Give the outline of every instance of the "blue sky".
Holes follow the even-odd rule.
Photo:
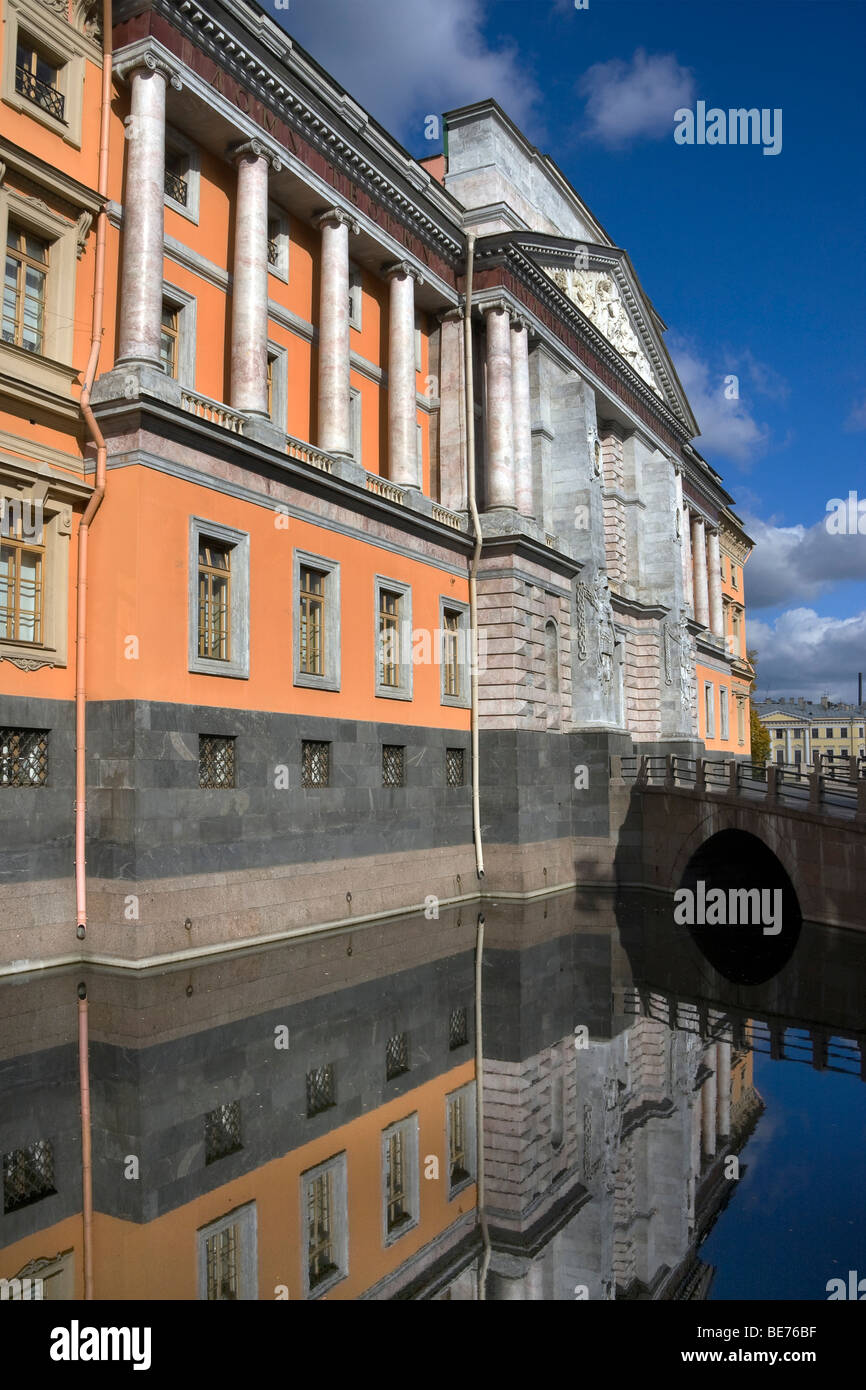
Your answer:
[[[592,0],[580,11],[572,0],[294,0],[274,17],[419,158],[440,148],[424,139],[425,116],[492,95],[540,148],[552,156],[617,244],[628,250],[646,292],[669,327],[666,339],[702,431],[696,445],[720,472],[758,546],[746,571],[749,645],[759,650],[759,693],[856,698],[856,670],[866,668],[866,535],[830,535],[825,524],[828,501],[857,492],[866,519],[866,262],[866,191],[862,153],[866,136],[866,5],[860,0],[724,0]],[[752,107],[782,110],[782,148],[765,156],[760,146],[676,144],[673,111],[701,100],[710,108]],[[738,376],[739,400],[725,399],[724,377]]]

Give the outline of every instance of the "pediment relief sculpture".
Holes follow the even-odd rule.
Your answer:
[[[607,272],[588,269],[556,268],[548,272],[556,284],[597,328],[640,377],[661,397],[663,397],[640,341],[634,329],[615,280]]]

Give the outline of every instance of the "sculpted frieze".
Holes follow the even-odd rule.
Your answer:
[[[612,276],[603,271],[578,268],[561,268],[548,271],[556,284],[598,329],[639,376],[661,397],[662,393],[621,298],[618,286]]]

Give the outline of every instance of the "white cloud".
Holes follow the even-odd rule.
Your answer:
[[[771,624],[754,619],[747,623],[748,648],[756,649],[758,674],[755,698],[797,695],[817,702],[825,691],[831,700],[853,702],[857,699],[857,671],[866,670],[866,611],[844,619],[819,616],[812,608],[800,607],[787,610]]]
[[[483,0],[366,0],[362,5],[356,0],[292,0],[290,11],[274,11],[274,18],[386,128],[395,132],[414,153],[423,147],[423,116],[493,96],[519,126],[529,121],[539,93],[532,77],[522,65],[517,43],[491,44],[482,33],[486,7]]]
[[[794,601],[812,600],[841,583],[866,579],[866,535],[836,535],[828,532],[824,519],[809,528],[802,525],[783,527],[746,514],[744,520],[747,531],[756,544],[745,571],[747,608],[752,611]]]
[[[673,335],[667,345],[672,354],[677,372],[698,424],[700,436],[696,444],[711,465],[716,466],[717,455],[747,466],[767,450],[770,438],[769,426],[756,421],[743,397],[727,398],[726,391],[734,388],[726,386],[726,378],[731,375],[738,376],[739,363],[729,360],[724,371],[713,370],[692,346]],[[743,371],[748,374],[756,369],[743,353]],[[779,390],[778,382],[770,382],[771,389]],[[739,376],[735,387],[740,392]]]
[[[591,66],[580,79],[577,89],[586,100],[587,135],[610,147],[621,147],[634,140],[672,137],[675,111],[680,107],[692,105],[695,93],[695,80],[691,71],[679,64],[673,54],[649,54],[640,47],[629,62],[614,59]]]
[[[861,399],[855,402],[845,422],[845,429],[849,431],[855,431],[866,430],[866,394]]]

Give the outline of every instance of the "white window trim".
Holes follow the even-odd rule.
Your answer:
[[[267,357],[273,361],[272,380],[272,399],[271,420],[282,432],[287,433],[288,404],[288,348],[269,339],[267,345]]]
[[[94,43],[44,7],[29,0],[6,0],[4,11],[5,26],[2,83],[2,99],[5,104],[39,122],[76,149],[80,149],[84,84],[87,57],[99,61],[99,50]],[[58,69],[57,88],[64,97],[64,120],[60,120],[15,90],[15,70],[20,28],[51,58]]]
[[[477,1176],[477,1140],[475,1094],[475,1082],[473,1081],[447,1094],[445,1098],[445,1165],[448,1183],[448,1199],[451,1200],[474,1183]],[[467,1169],[469,1176],[461,1182],[452,1186],[450,1181],[451,1123],[451,1102],[461,1094],[465,1097],[464,1111],[465,1115]]]
[[[72,363],[74,348],[75,289],[77,268],[77,227],[45,206],[9,187],[0,190],[0,234],[5,248],[9,219],[49,242],[49,261],[45,284],[45,300],[43,350],[38,354],[5,342],[0,342],[0,350],[15,360],[15,367],[10,366],[13,375],[26,378],[32,374],[42,374],[54,364]],[[52,197],[52,189],[46,189],[47,196]],[[29,370],[27,363],[35,364]]]
[[[302,1173],[300,1182],[301,1234],[302,1285],[305,1299],[316,1300],[348,1277],[349,1268],[347,1187],[347,1154],[343,1151],[317,1166]],[[337,1267],[335,1273],[311,1290],[309,1281],[308,1218],[308,1191],[310,1184],[329,1170],[335,1173],[333,1197],[334,1243]]]
[[[422,332],[420,316],[416,311],[415,319],[414,338],[415,362],[415,368],[417,374],[422,371]]]
[[[163,281],[163,301],[178,313],[178,343],[177,378],[179,385],[191,391],[195,389],[197,301],[193,295],[168,281]]]
[[[352,458],[357,465],[362,466],[363,436],[363,396],[359,388],[350,386],[350,427],[352,454]]]
[[[285,283],[289,283],[290,267],[290,247],[289,224],[288,216],[284,210],[275,204],[269,202],[268,209],[268,224],[275,220],[278,224],[276,240],[277,246],[277,265],[272,265],[268,261],[268,273]]]
[[[349,285],[350,305],[349,320],[350,328],[360,331],[362,327],[362,278],[361,271],[354,263],[350,262],[349,267]]]
[[[411,585],[377,574],[374,579],[374,610],[375,696],[383,698],[411,701],[413,697],[412,628],[412,592]],[[399,685],[395,687],[385,686],[380,679],[382,669],[379,624],[380,593],[383,589],[398,593],[400,597],[400,619],[399,623],[400,641]]]
[[[198,1229],[197,1236],[198,1299],[207,1301],[207,1239],[236,1224],[240,1227],[239,1291],[240,1301],[257,1301],[258,1295],[257,1209],[254,1201],[230,1212],[216,1221]]]
[[[713,682],[704,682],[704,700],[705,738],[715,738],[715,688]]]
[[[189,617],[188,670],[195,673],[248,680],[250,663],[249,644],[249,534],[191,515],[189,533],[189,566],[188,573]],[[201,534],[232,546],[231,587],[231,624],[230,643],[232,654],[231,660],[226,662],[200,657],[198,653],[198,547]]]
[[[164,205],[198,226],[200,218],[200,152],[197,146],[174,127],[166,125],[165,138],[166,156],[172,147],[187,155],[188,165],[186,180],[187,186],[187,206],[182,205],[164,191]]]
[[[730,738],[729,721],[729,691],[727,686],[720,686],[719,690],[720,728],[720,739],[726,741]]]
[[[419,1118],[416,1112],[402,1120],[394,1123],[382,1131],[381,1144],[382,1237],[384,1246],[389,1247],[418,1225],[420,1216],[419,1163]],[[407,1173],[406,1194],[411,1219],[393,1231],[388,1232],[387,1152],[389,1138],[397,1131],[403,1132]]]
[[[7,660],[20,669],[29,670],[42,666],[63,667],[67,666],[68,620],[69,551],[72,531],[72,508],[70,504],[50,496],[50,486],[41,478],[26,480],[18,476],[18,468],[8,470],[0,458],[0,498],[29,504],[28,516],[35,515],[33,508],[42,504],[42,541],[44,548],[42,587],[42,642],[38,644],[0,639],[0,662]]]
[[[339,692],[341,684],[341,610],[340,563],[313,553],[295,549],[293,553],[293,572],[292,581],[295,600],[293,611],[293,682],[296,686]],[[300,571],[305,565],[325,573],[325,671],[321,676],[300,671],[300,621],[299,617]]]
[[[471,654],[470,650],[471,632],[469,622],[470,606],[463,602],[440,595],[439,602],[439,648],[436,659],[440,662],[440,705],[457,708],[469,708],[471,701],[470,681],[471,677]],[[445,672],[444,653],[445,631],[445,610],[459,612],[460,616],[458,639],[458,680],[460,693],[456,696],[445,694]]]

